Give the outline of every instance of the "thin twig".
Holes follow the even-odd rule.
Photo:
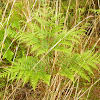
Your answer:
[[[89,87],[84,93],[77,98],[77,100],[81,98],[85,93],[97,83],[100,81],[100,77],[96,82]]]

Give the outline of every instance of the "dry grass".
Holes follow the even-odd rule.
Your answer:
[[[1,91],[6,91],[3,93],[5,94],[0,97],[1,99],[2,100],[79,100],[79,98],[83,98],[81,99],[84,100],[85,97],[86,99],[87,100],[99,100],[100,98],[100,88],[98,88],[96,88],[95,84],[97,83],[98,87],[100,86],[100,84],[98,83],[100,80],[100,73],[94,70],[94,73],[96,73],[95,78],[93,76],[92,81],[85,91],[83,93],[82,89],[84,90],[81,78],[76,75],[75,76],[75,81],[74,83],[70,80],[65,77],[61,76],[58,74],[53,74],[53,70],[56,70],[56,67],[55,68],[57,61],[58,54],[59,53],[55,52],[55,56],[53,60],[52,70],[52,78],[50,82],[50,86],[47,85],[41,81],[38,84],[34,92],[33,88],[29,85],[31,84],[26,84],[22,89],[20,80],[19,83],[15,83],[8,85],[8,82],[6,85]],[[85,38],[82,38],[80,42],[79,48],[78,51],[81,52],[85,50],[85,49],[89,49],[92,48],[92,50],[99,51],[100,51],[100,17],[99,13],[98,15],[88,10],[86,12],[82,12],[81,10],[78,12],[80,6],[84,7],[85,10],[87,6],[94,9],[99,7],[100,9],[100,4],[99,0],[97,0],[98,5],[99,6],[95,5],[95,0],[80,0],[82,2],[79,2],[79,0],[73,0],[66,1],[66,2],[62,0],[46,0],[45,4],[48,4],[45,6],[49,7],[51,4],[52,9],[56,9],[55,12],[56,15],[61,12],[65,13],[66,14],[64,22],[64,25],[66,29],[71,29],[81,22],[81,18],[83,21],[86,17],[93,16],[93,17],[89,19],[87,18],[83,23],[83,24],[89,22],[90,20],[90,27],[86,30],[88,30],[86,34],[89,35]],[[5,0],[5,2],[2,0],[1,1],[4,5],[5,3],[5,7],[3,7],[3,11],[1,20],[0,25],[1,26],[7,28],[9,27],[8,24],[15,3],[18,2],[22,1],[24,5],[25,10],[26,11],[22,10],[22,16],[24,16],[26,21],[26,23],[32,22],[31,14],[36,10],[34,9],[38,9],[41,7],[41,3],[40,0],[16,0]],[[1,48],[0,55],[0,61],[2,61],[1,54],[2,56],[3,45],[7,37],[7,33],[5,32],[4,38],[1,44],[0,43]],[[49,50],[46,55],[44,55],[36,65],[43,60],[46,56],[61,40]],[[70,13],[70,7],[74,1],[75,5],[74,4],[75,9]],[[13,62],[16,57],[19,45],[18,43],[18,45],[16,48],[14,57]],[[12,41],[8,48],[5,52],[6,53],[9,48],[10,48],[12,43],[15,41],[16,37],[12,40]],[[25,24],[22,28],[24,32],[25,31],[27,27]],[[66,6],[67,5],[67,9],[63,9],[62,6],[62,5]],[[26,57],[29,53],[29,47],[27,50],[27,54]],[[9,15],[7,15],[7,11],[9,10]],[[81,3],[83,2],[85,2],[83,6]],[[58,24],[58,20],[54,23]],[[5,27],[4,24],[4,23],[7,23]],[[71,17],[69,21],[69,19],[70,15]],[[29,7],[32,6],[32,9]],[[63,11],[66,10],[66,13]],[[63,2],[67,3],[65,4]],[[20,32],[16,33],[19,34],[19,33]],[[58,71],[59,69],[59,68],[57,69]],[[93,7],[90,6],[92,5]],[[70,14],[72,13],[73,15]],[[76,21],[79,20],[78,22]],[[99,67],[100,69],[100,66],[98,66]],[[91,98],[93,97],[94,99]]]

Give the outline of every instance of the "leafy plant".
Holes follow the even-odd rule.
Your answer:
[[[97,54],[99,53],[94,54],[93,51],[91,54],[90,51],[88,51],[81,53],[82,54],[77,53],[62,55],[62,60],[58,62],[60,62],[61,70],[59,72],[61,75],[69,77],[71,80],[74,80],[74,75],[77,74],[83,78],[89,81],[90,81],[90,79],[88,75],[92,75],[90,74],[94,75],[92,69],[93,71],[93,68],[98,70],[97,66],[95,65],[98,64],[99,64],[100,60],[100,55]]]
[[[21,9],[25,10],[26,9],[22,8],[22,4],[20,2],[20,7],[18,8],[18,4],[17,2],[15,8],[17,7],[19,10],[19,14],[17,16],[16,10],[17,9],[13,9],[13,13],[10,20],[9,25],[9,27],[3,31],[0,30],[0,33],[3,33],[0,38],[0,43],[2,43],[5,30],[6,32],[7,30],[7,37],[5,42],[4,45],[7,45],[3,48],[3,52],[4,54],[6,50],[8,51],[6,53],[3,57],[3,59],[6,59],[13,64],[7,68],[3,68],[5,69],[0,73],[0,77],[2,78],[6,78],[6,76],[8,80],[13,82],[14,80],[19,81],[17,80],[22,80],[24,86],[27,82],[31,82],[30,83],[35,90],[37,84],[40,79],[49,85],[50,83],[51,76],[56,72],[63,76],[65,76],[73,81],[74,81],[74,75],[76,74],[85,79],[89,81],[89,79],[88,75],[93,74],[92,68],[97,69],[96,64],[100,64],[100,57],[99,53],[90,52],[90,50],[82,51],[84,52],[79,52],[77,51],[81,37],[85,36],[85,34],[86,30],[80,24],[80,27],[69,29],[71,30],[67,30],[64,26],[64,19],[63,14],[59,13],[57,16],[55,13],[55,9],[52,9],[52,7],[42,8],[40,8],[33,13],[32,14],[32,19],[28,22],[26,22],[27,18],[25,19],[21,13]],[[20,52],[24,52],[24,53],[21,57],[19,53],[14,62],[11,61],[13,57],[14,54],[11,48],[7,50],[7,47],[8,49],[10,43],[9,41],[16,37],[15,42],[20,44],[19,49],[22,48]],[[59,71],[55,68],[51,74],[52,66],[54,65],[60,69]],[[28,47],[28,53],[26,57],[25,57],[27,49]],[[54,59],[55,60],[56,58],[57,62],[55,63]],[[54,54],[57,52],[58,56]],[[40,58],[44,57],[42,60]],[[26,17],[28,16],[25,13]],[[23,31],[23,27],[25,28]],[[84,26],[87,27],[87,25]],[[13,49],[15,49],[14,46]]]
[[[18,59],[17,60],[17,61],[13,63],[13,66],[8,67],[10,68],[5,68],[4,71],[4,73],[1,73],[0,77],[6,77],[6,75],[8,79],[13,81],[16,80],[16,82],[21,79],[22,79],[23,83],[23,85],[28,82],[30,81],[31,84],[34,89],[35,89],[36,86],[39,80],[40,79],[49,85],[50,84],[49,79],[50,81],[50,75],[45,72],[45,67],[41,65],[37,66],[35,70],[33,69],[32,69],[35,63],[36,63],[36,59],[30,56],[28,58],[27,56],[27,60],[25,57]]]

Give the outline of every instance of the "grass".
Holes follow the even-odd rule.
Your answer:
[[[66,53],[60,51],[56,51],[56,49],[60,47],[59,45],[74,29],[78,30],[81,28],[85,30],[84,35],[80,35],[79,44],[77,44],[77,41],[72,41],[71,52],[72,56],[76,52],[80,54],[87,50],[90,50],[90,53],[94,52],[98,52],[98,55],[100,55],[100,32],[99,28],[100,24],[100,4],[99,0],[95,1],[96,0],[65,0],[67,1],[61,0],[24,0],[26,1],[20,0],[4,0],[6,1],[1,0],[0,7],[0,71],[2,75],[4,69],[8,68],[9,66],[13,66],[17,59],[24,57],[28,58],[29,56],[33,57],[36,56],[37,62],[33,65],[32,66],[32,70],[38,71],[37,70],[37,66],[42,66],[43,63],[45,67],[44,69],[46,73],[45,75],[51,75],[49,85],[47,80],[40,79],[36,85],[35,90],[34,89],[30,83],[31,79],[23,85],[23,80],[25,79],[20,79],[16,82],[17,79],[11,82],[9,77],[1,78],[0,79],[0,99],[3,100],[93,100],[99,100],[100,98],[99,94],[100,80],[100,71],[94,69],[94,71],[93,69],[94,75],[90,76],[90,82],[81,78],[81,75],[80,77],[76,71],[74,74],[73,80],[68,76],[60,74],[58,70],[61,70],[61,63],[58,62],[64,62]],[[33,48],[37,46],[37,44],[33,42],[34,45],[30,45],[33,43],[31,41],[32,33],[37,32],[34,36],[39,37],[38,32],[45,34],[50,33],[51,31],[52,35],[51,34],[44,36],[47,38],[44,38],[40,33],[41,38],[38,39],[41,41],[43,47],[42,47],[37,49]],[[50,27],[46,25],[49,21],[50,23],[52,19],[54,21]],[[67,30],[66,34],[62,35],[59,35],[62,31]],[[53,31],[53,29],[54,24],[58,29],[57,31],[56,27]],[[45,49],[45,52],[43,52],[39,51],[42,48],[43,48],[42,51]],[[62,22],[61,27],[61,28],[57,27],[60,26],[60,21]],[[98,64],[98,69],[100,70],[100,64]],[[63,45],[67,48],[71,47],[69,46]],[[46,48],[46,44],[49,47],[47,48]],[[48,12],[51,10],[53,12]],[[47,22],[45,25],[45,21],[47,21]],[[69,72],[69,76],[70,75],[71,72]],[[49,13],[51,13],[50,15],[49,17]],[[30,34],[30,38],[28,37]],[[87,75],[88,77],[88,73],[87,71]],[[61,13],[62,15],[59,14]],[[40,32],[43,31],[45,32]],[[52,42],[55,41],[54,43]]]

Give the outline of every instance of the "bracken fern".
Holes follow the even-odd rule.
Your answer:
[[[66,30],[63,24],[63,15],[61,14],[57,15],[59,16],[54,15],[54,10],[50,9],[52,8],[43,9],[36,10],[34,14],[33,12],[33,17],[32,21],[26,24],[26,27],[29,27],[29,29],[26,29],[26,32],[20,32],[16,39],[16,41],[20,41],[20,45],[26,45],[26,47],[30,47],[30,50],[33,56],[27,56],[27,59],[26,57],[18,58],[14,61],[12,66],[9,66],[9,68],[4,68],[4,70],[1,74],[0,72],[0,77],[6,77],[10,80],[12,81],[17,80],[15,81],[21,80],[23,81],[23,85],[28,82],[30,82],[34,89],[36,89],[35,88],[37,84],[40,79],[49,85],[51,76],[50,73],[51,73],[47,66],[51,67],[50,66],[50,63],[48,63],[48,58],[51,62],[54,56],[54,52],[57,52],[58,54],[57,62],[56,66],[60,68],[60,71],[58,71],[59,74],[67,77],[73,81],[74,81],[74,75],[76,74],[89,81],[88,73],[89,74],[93,74],[92,68],[97,69],[96,64],[98,64],[100,61],[100,56],[98,53],[94,54],[94,52],[90,52],[89,50],[79,53],[80,52],[73,52],[73,48],[79,44],[80,36],[84,36],[85,30],[86,29],[81,28],[81,27],[77,29],[75,28],[70,30]],[[55,49],[54,47],[50,53],[51,54],[46,55],[47,57],[47,59],[44,58],[34,69],[34,67],[42,56],[47,53],[49,49],[57,43],[62,37],[63,39],[56,45]],[[15,28],[13,27],[19,28],[19,25],[15,25],[13,22],[12,27]],[[9,37],[13,38],[13,34],[9,34]],[[66,36],[64,39],[63,37],[66,35]],[[75,46],[73,45],[75,42]],[[57,20],[58,24],[56,22]],[[53,66],[53,61],[52,64]],[[62,20],[61,18],[62,16]]]

